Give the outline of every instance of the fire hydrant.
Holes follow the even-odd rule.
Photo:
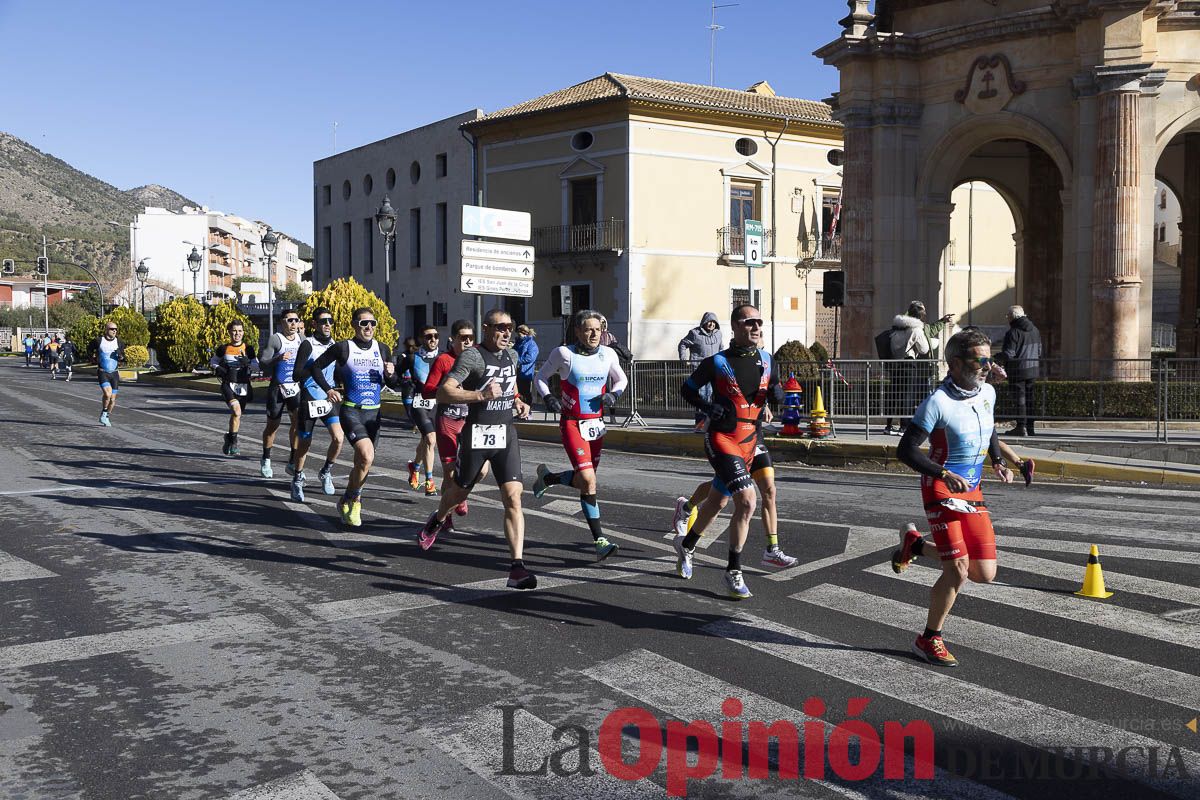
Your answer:
[[[782,426],[781,435],[788,436],[800,436],[804,434],[801,428],[803,408],[803,388],[792,374],[783,386],[785,394],[780,416]]]

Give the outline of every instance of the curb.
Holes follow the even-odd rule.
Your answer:
[[[894,445],[807,439],[771,436],[767,440],[773,460],[782,463],[797,462],[812,466],[851,466],[866,463],[887,467],[899,466]],[[1200,474],[1192,474],[1163,469],[1072,461],[1039,456],[1036,460],[1038,473],[1063,478],[1151,484],[1200,486]],[[703,437],[696,434],[611,427],[606,429],[605,446],[611,449],[677,455],[704,456]],[[140,382],[176,388],[218,393],[219,385],[210,377],[170,377],[142,372]],[[516,424],[522,438],[547,443],[560,443],[558,423],[554,422],[521,422]],[[389,418],[402,419],[406,416],[404,403],[384,400],[380,413]]]

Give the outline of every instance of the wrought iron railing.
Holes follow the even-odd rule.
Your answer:
[[[737,260],[745,259],[745,239],[743,229],[739,227],[728,226],[717,229],[719,253],[721,257]],[[767,253],[775,253],[775,230],[764,230],[764,248]]]
[[[538,255],[550,255],[576,253],[594,253],[619,251],[625,249],[625,222],[617,218],[591,223],[574,225],[546,226],[534,228],[532,232],[532,241]]]
[[[803,260],[841,262],[841,234],[830,237],[803,239],[798,242],[799,257]]]

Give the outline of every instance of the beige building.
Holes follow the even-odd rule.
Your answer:
[[[824,103],[776,96],[765,81],[743,91],[608,73],[590,80],[487,115],[462,126],[477,140],[484,205],[531,212],[537,256],[534,295],[529,301],[508,299],[508,308],[539,330],[542,347],[559,342],[561,321],[553,301],[559,286],[570,287],[574,308],[593,307],[607,315],[612,330],[642,359],[676,359],[676,344],[707,310],[717,313],[728,338],[728,315],[733,305],[751,299],[768,319],[767,342],[773,349],[789,339],[832,344],[831,315],[819,314],[822,271],[837,267],[838,239],[831,229],[841,180],[837,166],[842,131]],[[742,219],[760,219],[766,229],[767,266],[748,275],[743,256]]]

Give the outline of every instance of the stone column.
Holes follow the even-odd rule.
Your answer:
[[[1141,283],[1138,260],[1140,183],[1139,110],[1141,81],[1148,71],[1146,65],[1095,68],[1099,91],[1097,99],[1097,142],[1093,220],[1093,254],[1091,282],[1093,307],[1091,353],[1093,359],[1137,358],[1138,354],[1138,297]],[[1112,364],[1095,364],[1095,377],[1117,376]]]
[[[1177,353],[1179,357],[1194,358],[1200,356],[1200,254],[1200,133],[1184,133],[1184,174],[1181,203],[1181,245],[1179,253],[1180,282],[1180,311],[1177,329]]]
[[[838,115],[844,126],[844,153],[842,191],[842,267],[846,275],[847,296],[841,322],[842,340],[840,351],[843,357],[859,358],[875,356],[873,345],[874,267],[873,232],[873,133],[869,109],[847,109]]]
[[[1022,270],[1023,285],[1019,286],[1018,302],[1024,306],[1028,316],[1040,330],[1044,352],[1050,359],[1062,357],[1060,334],[1062,311],[1062,260],[1063,240],[1061,196],[1062,180],[1057,166],[1045,151],[1029,143],[1029,201],[1025,224]]]

